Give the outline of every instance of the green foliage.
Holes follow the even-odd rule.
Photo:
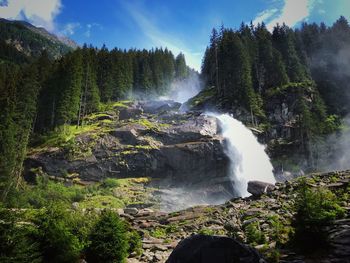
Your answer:
[[[311,189],[308,187],[306,182],[302,182],[300,187],[299,194],[297,214],[297,219],[304,224],[306,228],[311,227],[314,225],[324,225],[328,223],[337,218],[339,218],[345,215],[345,210],[340,206],[336,195],[329,190],[325,188],[320,187],[315,189]]]
[[[33,225],[24,223],[20,224],[19,222],[22,216],[19,212],[14,213],[11,210],[0,208],[0,262],[8,263],[15,262],[26,262],[31,263],[42,262],[41,255],[38,242],[36,240],[32,240],[31,235],[36,230]]]
[[[33,233],[33,237],[39,244],[39,248],[42,255],[43,262],[75,262],[79,259],[80,253],[84,245],[75,233],[74,227],[76,226],[75,219],[72,213],[66,210],[65,208],[57,206],[52,206],[42,210],[40,214],[35,218],[34,222],[38,229]]]
[[[213,235],[214,235],[216,234],[214,230],[206,228],[203,228],[199,230],[198,233],[199,234],[206,235],[210,235],[208,236]]]
[[[86,251],[87,261],[92,262],[107,262],[105,263],[112,262],[118,263],[124,261],[128,254],[129,245],[128,244],[128,235],[126,231],[126,227],[123,221],[114,213],[110,211],[106,211],[102,213],[100,218],[92,230],[89,238],[90,242],[91,242]]]
[[[290,238],[290,237],[293,233],[293,229],[288,223],[287,225],[284,221],[283,222],[279,216],[271,216],[268,221],[271,227],[272,231],[270,238],[274,241],[275,241],[277,246],[283,246],[289,242]]]
[[[206,88],[205,88],[187,102],[189,106],[193,107],[200,106],[204,106],[205,102],[210,99],[216,96],[216,93],[217,91],[215,87],[208,87]]]
[[[165,238],[166,236],[166,230],[163,228],[156,228],[154,229],[150,232],[150,234],[151,236],[157,238]]]
[[[266,238],[260,227],[260,223],[258,222],[252,222],[245,227],[245,233],[247,238],[247,242],[250,244],[256,245],[260,244],[264,244],[266,240]]]
[[[306,180],[301,180],[297,203],[297,212],[294,223],[296,231],[295,236],[296,243],[298,246],[307,250],[319,245],[325,245],[327,240],[322,228],[334,220],[343,217],[345,214],[345,209],[340,206],[340,203],[336,195],[329,190],[321,187],[315,188],[310,188],[308,185]]]
[[[128,251],[129,254],[135,253],[138,257],[139,256],[141,255],[143,251],[142,246],[142,240],[140,236],[137,231],[133,230],[129,230],[128,233],[129,248]]]
[[[112,188],[119,187],[120,185],[120,181],[118,179],[112,178],[107,178],[102,182],[101,186],[107,188]]]
[[[46,207],[54,203],[64,205],[67,207],[70,207],[72,202],[78,202],[82,201],[85,197],[86,191],[83,187],[74,185],[70,186],[66,186],[60,182],[56,182],[49,180],[47,176],[43,175],[37,177],[35,186],[27,185],[24,188],[24,189],[13,192],[9,198],[8,203],[7,201],[8,206],[16,207],[35,208],[41,208]]]

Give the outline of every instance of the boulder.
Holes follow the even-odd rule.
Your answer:
[[[128,108],[124,108],[119,111],[119,120],[134,119],[140,117],[140,116],[142,113],[143,112],[142,109],[135,107],[130,107]]]
[[[253,195],[254,196],[261,196],[261,195],[272,191],[275,187],[274,185],[269,183],[258,181],[249,181],[248,183],[248,187],[247,191]]]
[[[212,262],[221,263],[230,263],[234,262],[247,263],[263,263],[265,262],[256,250],[233,239],[228,237],[218,236],[199,235],[195,235],[181,241],[174,250],[166,262],[169,263],[214,263]]]

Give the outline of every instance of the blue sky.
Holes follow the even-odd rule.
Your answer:
[[[239,28],[241,21],[258,23],[264,20],[269,28],[278,23],[286,22],[289,26],[297,26],[301,21],[318,22],[323,21],[330,26],[341,14],[350,20],[350,0],[218,0],[214,1],[206,0],[191,1],[187,0],[101,0],[97,1],[77,0],[0,0],[0,18],[27,20],[37,26],[43,26],[50,31],[60,35],[64,35],[74,40],[79,44],[90,43],[99,47],[105,44],[110,48],[116,47],[123,48],[137,48],[168,47],[176,55],[180,52],[184,52],[188,64],[195,69],[200,69],[201,60],[205,49],[208,43],[210,33],[213,27],[219,27],[222,23],[227,27]]]

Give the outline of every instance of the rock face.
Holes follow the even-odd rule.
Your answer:
[[[232,238],[217,236],[195,235],[181,241],[172,253],[166,263],[211,263],[215,262],[226,263],[236,262],[245,263],[263,263],[265,262],[254,249],[240,243]]]
[[[76,136],[73,149],[68,147],[46,148],[30,155],[26,161],[26,169],[28,174],[31,168],[42,167],[43,171],[52,176],[60,177],[75,174],[81,181],[100,181],[107,177],[150,177],[159,180],[153,180],[153,186],[176,187],[181,187],[206,189],[214,193],[221,190],[218,185],[228,187],[227,191],[231,191],[232,186],[228,183],[227,172],[229,161],[224,153],[222,145],[223,138],[219,134],[218,124],[216,118],[194,113],[181,114],[175,111],[180,105],[172,101],[158,102],[150,102],[134,103],[115,109],[119,114],[108,113],[98,117],[91,123],[99,125],[98,131],[83,133]]]

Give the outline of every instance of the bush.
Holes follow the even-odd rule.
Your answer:
[[[253,222],[251,223],[245,227],[245,233],[247,238],[247,242],[250,244],[254,245],[263,244],[266,242],[266,238],[263,232],[261,231],[259,222]]]
[[[25,199],[25,203],[21,205],[28,207],[39,208],[50,206],[50,204],[55,203],[65,204],[66,206],[70,207],[71,203],[81,201],[85,198],[85,194],[86,190],[80,186],[72,185],[74,186],[66,186],[60,182],[54,182],[44,175],[37,177],[36,181],[36,185],[32,186],[27,186],[27,188],[21,193],[23,197],[21,198]]]
[[[297,205],[297,213],[293,224],[295,227],[295,243],[303,249],[307,251],[316,247],[325,246],[327,245],[327,237],[322,228],[338,218],[345,216],[345,210],[340,205],[336,195],[327,189],[320,187],[313,189],[310,188],[304,179],[301,183],[298,194]]]
[[[18,222],[22,217],[20,214],[7,209],[0,209],[0,262],[8,263],[12,262],[16,262],[31,263],[41,262],[41,258],[37,242],[30,239],[30,234],[34,231],[34,227],[29,224],[24,224],[20,225]]]
[[[77,236],[74,227],[76,224],[73,214],[65,209],[58,206],[54,206],[43,210],[35,220],[34,222],[37,226],[37,230],[32,237],[39,242],[39,248],[44,262],[55,262],[59,263],[70,262],[75,262],[79,259],[81,250],[83,249],[83,243]]]
[[[99,263],[99,262],[110,263],[118,263],[123,262],[128,255],[128,251],[129,247],[128,242],[128,236],[126,231],[126,227],[123,221],[114,213],[110,211],[104,211],[96,224],[93,228],[89,237],[90,243],[86,251],[87,261]]]
[[[110,178],[106,178],[103,182],[101,186],[105,188],[115,188],[120,186],[120,181],[119,183],[118,179]]]
[[[141,255],[143,250],[142,249],[142,241],[140,236],[137,231],[133,230],[131,230],[128,235],[129,247],[128,252],[129,254],[134,253],[138,256],[140,256]]]

